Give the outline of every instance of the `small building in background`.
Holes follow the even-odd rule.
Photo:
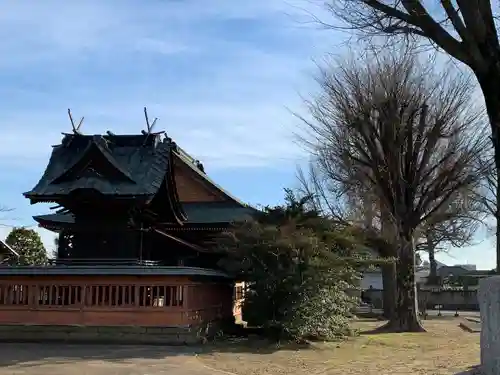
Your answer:
[[[463,278],[468,280],[467,284],[471,287],[477,285],[479,279],[491,275],[492,271],[488,270],[478,270],[475,264],[457,265],[449,266],[441,262],[437,262],[437,276],[444,280],[450,280],[453,282],[460,283]],[[363,273],[363,277],[360,286],[362,290],[366,290],[370,289],[377,290],[383,290],[383,282],[381,270],[375,269]],[[421,266],[416,267],[415,273],[415,277],[417,284],[425,284],[430,273],[430,266],[428,261],[424,261]]]
[[[363,273],[363,275],[360,286],[362,290],[366,290],[370,289],[377,290],[383,290],[383,283],[382,272],[378,269],[374,269]],[[421,266],[417,266],[415,270],[415,277],[417,284],[423,284],[425,283],[430,272],[430,266],[428,261],[424,261]],[[437,261],[437,267],[438,271],[441,267],[449,267],[442,263]]]

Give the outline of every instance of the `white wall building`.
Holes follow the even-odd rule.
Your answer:
[[[363,291],[371,288],[374,289],[382,290],[383,288],[382,274],[381,271],[370,271],[364,273],[360,283],[360,287]],[[424,261],[422,266],[417,268],[415,274],[416,282],[421,283],[425,282],[430,272],[430,266],[428,261]],[[476,270],[476,265],[472,264],[468,264],[466,265],[456,265],[464,268],[468,270]],[[447,265],[438,261],[437,262],[437,269]]]

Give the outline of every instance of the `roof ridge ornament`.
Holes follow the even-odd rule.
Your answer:
[[[152,134],[151,132],[156,123],[158,119],[159,118],[155,118],[151,124],[149,121],[149,119],[146,106],[145,108],[144,106],[144,113],[146,122],[147,130],[147,131],[142,130],[141,132],[145,137],[144,141],[142,145],[143,147],[146,145],[150,135]]]
[[[147,128],[147,132],[143,131],[142,132],[147,134],[147,135],[151,134],[152,131],[158,119],[159,118],[155,118],[151,124],[149,121],[148,115],[147,110],[147,109],[148,108],[144,107],[144,112],[146,123]]]
[[[82,116],[79,122],[78,125],[75,125],[71,112],[71,111],[68,107],[68,114],[72,127],[73,133],[81,135],[80,128],[84,120],[84,116],[83,118]]]
[[[178,151],[179,149],[179,148],[175,141],[171,140],[173,139],[171,138],[166,135],[164,139],[163,140],[164,143],[171,147],[174,151]]]
[[[195,162],[196,167],[202,172],[205,173],[205,171],[204,166],[200,160],[196,159]]]

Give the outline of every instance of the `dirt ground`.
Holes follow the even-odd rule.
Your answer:
[[[222,343],[209,347],[198,357],[206,365],[226,372],[242,375],[324,374],[369,375],[409,374],[428,375],[475,373],[473,367],[479,364],[479,334],[466,332],[459,328],[460,319],[449,318],[441,320],[429,320],[424,324],[428,332],[415,334],[404,333],[400,334],[365,334],[341,343],[318,344],[311,348],[284,347],[279,350],[275,345],[271,346],[256,342],[249,343]],[[382,323],[373,321],[357,321],[356,326],[361,330],[371,330]]]
[[[146,346],[113,346],[50,344],[0,344],[0,375],[136,375],[157,375],[161,374],[194,375],[236,374],[241,375],[279,375],[290,374],[327,375],[331,374],[366,375],[415,374],[419,375],[458,374],[479,363],[479,333],[467,333],[458,327],[460,320],[450,318],[442,320],[430,320],[425,323],[428,332],[420,334],[384,334],[370,335],[366,334],[340,343],[318,344],[312,348],[292,346],[278,347],[256,339],[238,342],[224,342],[208,344],[201,348]],[[373,329],[381,323],[372,321],[356,321],[356,326],[361,330]]]
[[[214,370],[207,369],[197,358],[192,348],[148,346],[115,346],[93,345],[41,344],[2,344],[0,346],[0,375],[121,375],[158,375],[162,374],[189,375],[210,375],[219,373]]]

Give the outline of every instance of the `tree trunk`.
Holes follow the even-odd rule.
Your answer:
[[[437,265],[435,257],[435,250],[433,246],[430,246],[428,252],[429,250],[429,255],[430,271],[428,279],[428,284],[432,285],[436,285],[437,283]]]
[[[437,263],[435,257],[435,245],[433,241],[432,235],[429,233],[427,233],[426,238],[428,250],[428,254],[430,267],[430,272],[427,280],[427,284],[434,285],[438,284],[437,283]]]
[[[500,203],[498,200],[497,203],[497,213],[498,211],[496,218],[497,222],[496,231],[496,259],[497,257],[495,273],[500,275],[500,264],[499,266],[500,260],[500,227],[499,223],[500,213]],[[499,192],[497,187],[497,189],[497,197]]]
[[[386,319],[390,320],[392,317],[395,310],[396,303],[396,267],[394,263],[390,264],[386,264],[381,266],[382,270],[383,292],[383,315]]]
[[[417,292],[415,278],[415,249],[412,230],[408,229],[402,228],[399,234],[400,245],[398,251],[396,265],[397,272],[396,275],[396,308],[393,315],[386,328],[398,332],[424,332],[425,330],[422,326],[418,315]]]
[[[390,320],[394,314],[396,303],[396,267],[395,263],[382,265],[383,299],[383,314],[386,319]],[[383,205],[379,204],[381,224],[381,231],[382,235],[386,240],[391,239],[387,245],[382,249],[379,250],[381,256],[389,258],[395,258],[397,254],[392,240],[395,236],[394,226],[390,218],[391,217]]]
[[[500,84],[500,67],[495,60],[491,69],[484,74],[476,73],[484,97],[486,108],[490,123],[492,134],[491,136],[494,150],[494,155],[496,175],[496,217],[497,221],[496,240],[496,273],[500,275],[500,231],[499,227],[500,209],[500,185],[499,181],[500,171],[500,90],[498,89]]]
[[[55,255],[54,259],[60,259],[65,258],[65,256],[64,252],[67,251],[67,239],[64,231],[61,231],[54,241],[55,249]]]

